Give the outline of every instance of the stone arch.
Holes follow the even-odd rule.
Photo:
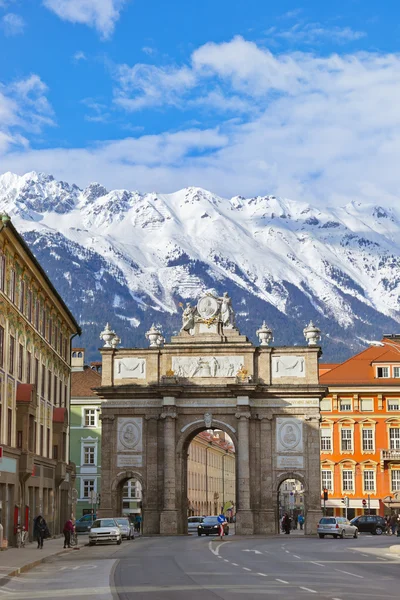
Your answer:
[[[218,429],[228,434],[231,438],[235,448],[236,470],[235,478],[236,492],[236,506],[238,503],[238,476],[237,469],[238,461],[237,457],[238,445],[237,430],[228,422],[213,418],[210,427],[207,427],[203,419],[197,419],[180,428],[176,444],[176,457],[177,489],[181,491],[177,499],[178,517],[178,531],[181,533],[187,533],[187,471],[188,449],[191,442],[197,434],[208,429]],[[208,512],[207,503],[203,502],[203,511]]]
[[[142,474],[134,470],[129,469],[124,471],[119,472],[113,480],[111,484],[111,502],[113,507],[122,507],[122,496],[123,486],[125,482],[131,479],[136,479],[140,482],[142,489],[142,501],[145,506],[145,484],[144,479]]]
[[[275,503],[274,511],[276,515],[276,533],[280,534],[280,526],[279,522],[280,518],[279,509],[279,498],[280,490],[281,486],[285,481],[294,479],[298,481],[302,484],[303,488],[303,496],[304,512],[306,527],[308,524],[308,517],[307,519],[308,505],[307,499],[308,493],[308,488],[307,481],[303,474],[296,471],[288,471],[284,473],[281,473],[276,479],[274,485],[274,489],[273,498],[276,504]]]

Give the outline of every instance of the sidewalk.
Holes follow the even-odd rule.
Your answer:
[[[45,540],[43,550],[37,549],[37,542],[28,543],[25,548],[11,548],[0,552],[0,586],[7,582],[7,578],[18,575],[33,568],[49,557],[68,552],[75,552],[77,548],[81,548],[88,542],[88,535],[78,535],[78,546],[71,549],[63,549],[64,536],[55,539]]]

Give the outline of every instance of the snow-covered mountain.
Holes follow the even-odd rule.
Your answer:
[[[32,172],[20,177],[10,172],[0,176],[0,212],[8,212],[83,328],[83,340],[93,358],[99,344],[98,335],[107,319],[119,334],[124,346],[145,344],[144,333],[153,321],[161,325],[167,338],[181,326],[179,302],[197,298],[202,290],[213,288],[218,292],[228,291],[232,298],[241,331],[256,341],[255,331],[264,319],[273,328],[276,345],[303,343],[302,328],[312,318],[323,331],[324,360],[336,360],[349,355],[372,339],[379,339],[382,334],[398,331],[400,318],[400,214],[390,209],[353,202],[344,207],[321,210],[307,204],[273,196],[225,199],[201,188],[187,188],[171,194],[143,193],[121,190],[108,191],[97,182],[82,190],[75,185],[57,181],[50,175]]]

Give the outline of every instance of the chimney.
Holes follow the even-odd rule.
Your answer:
[[[71,369],[73,372],[76,371],[83,371],[84,369],[85,348],[72,348],[71,353]]]

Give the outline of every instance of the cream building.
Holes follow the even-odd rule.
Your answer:
[[[3,546],[14,544],[17,523],[28,528],[32,536],[32,518],[40,513],[45,517],[52,534],[60,532],[71,511],[73,468],[68,464],[70,383],[70,339],[80,332],[80,328],[27,245],[12,224],[7,215],[0,215],[0,444],[2,448],[0,488],[0,522],[2,526]]]
[[[187,467],[188,471],[188,516],[197,515],[212,515],[219,514],[224,507],[232,507],[232,514],[234,514],[236,503],[235,480],[235,452],[233,443],[224,432],[216,430],[200,432],[192,441],[189,448]]]

